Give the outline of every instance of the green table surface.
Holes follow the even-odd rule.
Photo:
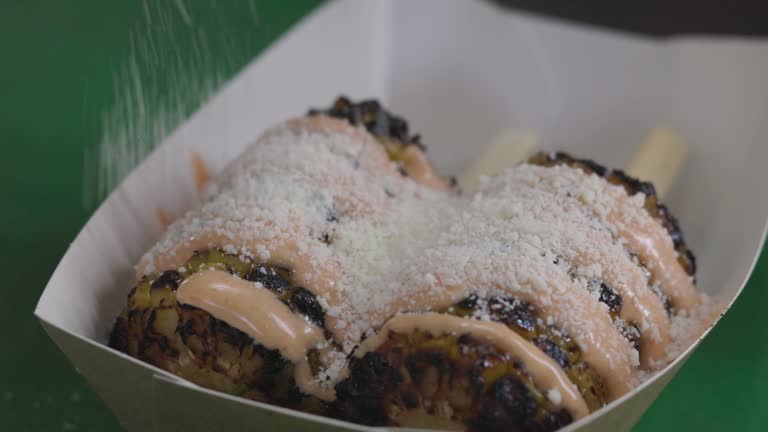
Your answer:
[[[138,35],[149,25],[160,33],[166,30],[160,22],[147,23],[147,5],[167,9],[182,49],[194,34],[198,44],[208,44],[211,60],[224,77],[232,75],[291,25],[317,5],[317,0],[290,1],[128,1],[44,0],[0,2],[0,177],[6,195],[0,206],[0,271],[4,281],[0,287],[0,431],[107,431],[120,429],[114,417],[43,331],[31,312],[57,262],[95,207],[83,203],[84,184],[93,184],[93,170],[84,169],[84,154],[95,149],[102,133],[102,115],[115,104],[114,75],[125,66],[131,51],[130,34]],[[768,328],[763,321],[763,307],[768,301],[768,254],[764,253],[746,291],[639,423],[637,431],[674,430],[733,431],[768,431]],[[166,86],[160,66],[156,85]]]

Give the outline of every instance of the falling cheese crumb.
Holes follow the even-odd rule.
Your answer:
[[[560,405],[562,401],[562,396],[558,389],[549,389],[547,393],[548,398],[552,403],[556,405]]]
[[[213,234],[225,243],[213,246],[263,262],[276,260],[279,265],[291,267],[276,250],[291,250],[306,271],[299,281],[318,298],[327,318],[335,323],[328,327],[341,349],[330,353],[319,380],[331,383],[338,379],[347,359],[363,337],[372,335],[387,318],[405,310],[447,307],[472,293],[482,297],[522,298],[546,311],[540,319],[573,338],[586,355],[603,356],[611,367],[636,366],[638,354],[618,331],[607,332],[597,343],[593,335],[615,326],[605,307],[596,307],[595,282],[605,278],[608,269],[630,266],[638,280],[648,280],[628,254],[616,226],[605,217],[619,202],[626,221],[649,220],[641,198],[627,198],[625,190],[593,174],[565,166],[545,167],[522,164],[485,181],[474,195],[461,196],[427,188],[398,173],[373,139],[361,139],[362,129],[352,133],[311,132],[282,125],[270,130],[235,161],[212,184],[202,206],[179,219],[143,258],[147,275],[155,272],[158,258],[173,256],[179,247]],[[473,319],[491,320],[489,308],[481,308]],[[546,393],[553,403],[560,404],[561,394],[553,389]],[[580,255],[591,258],[583,265],[576,261]],[[376,163],[379,152],[385,162]]]

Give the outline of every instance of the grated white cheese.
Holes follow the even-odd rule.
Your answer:
[[[558,389],[549,389],[547,393],[548,398],[552,403],[556,405],[560,405],[562,401],[562,396]]]
[[[599,281],[607,277],[609,269],[624,267],[634,269],[636,279],[647,283],[648,278],[627,253],[616,226],[606,222],[606,215],[617,203],[603,191],[621,187],[610,185],[603,179],[566,166],[548,167],[521,165],[483,182],[478,193],[465,197],[432,190],[400,175],[379,144],[362,129],[316,130],[284,125],[272,128],[226,169],[209,189],[202,206],[171,225],[163,238],[143,257],[145,275],[154,273],[163,257],[178,258],[179,248],[215,235],[224,251],[261,261],[284,259],[274,252],[281,247],[294,247],[311,270],[299,281],[316,294],[330,324],[329,329],[342,349],[330,353],[318,380],[332,385],[341,375],[348,357],[365,335],[370,336],[389,316],[406,311],[441,309],[469,295],[523,298],[542,312],[545,323],[560,328],[577,342],[584,353],[602,357],[609,368],[633,368],[639,363],[638,354],[615,328],[606,307],[598,302]],[[641,196],[625,200],[624,212],[627,223],[647,217]],[[546,394],[555,405],[561,402],[560,393],[552,389]],[[615,281],[622,289],[633,290],[630,278]],[[482,307],[474,318],[489,320],[488,307]],[[642,323],[643,331],[659,334],[650,323]]]

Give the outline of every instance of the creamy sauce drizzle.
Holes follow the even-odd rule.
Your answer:
[[[207,167],[201,156],[196,152],[192,154],[191,162],[192,166],[192,170],[195,181],[196,188],[198,193],[202,194],[207,186],[211,180],[211,176]]]
[[[404,150],[402,156],[404,168],[415,181],[423,185],[434,189],[448,192],[451,191],[451,187],[446,180],[441,177],[430,163],[423,151],[414,145],[409,145]]]
[[[616,200],[616,204],[604,216],[608,221],[617,227],[619,236],[626,240],[630,250],[638,254],[652,274],[652,283],[656,281],[660,282],[662,290],[672,301],[674,307],[682,309],[693,309],[701,303],[700,295],[694,286],[692,278],[688,275],[678,261],[678,254],[668,233],[664,227],[649,214],[637,221],[627,221],[622,215],[621,209],[627,204],[628,199],[622,189],[606,187],[606,194],[610,194]]]
[[[633,364],[631,356],[625,355],[632,350],[625,338],[618,333],[613,326],[605,306],[595,301],[587,291],[576,289],[570,289],[561,296],[557,296],[547,301],[541,290],[567,286],[570,282],[556,273],[540,275],[547,285],[537,287],[527,283],[521,290],[510,287],[498,287],[516,298],[533,305],[540,316],[550,316],[558,326],[567,333],[576,336],[584,325],[582,319],[588,316],[591,331],[578,341],[582,347],[581,355],[600,374],[609,390],[609,399],[616,399],[631,389]],[[441,288],[437,294],[431,289],[414,289],[407,297],[399,298],[387,305],[383,305],[381,311],[377,311],[380,320],[404,311],[419,311],[445,308],[465,298],[474,292],[472,284],[457,286],[442,285],[439,280],[435,283]],[[465,332],[473,335],[472,328],[468,328]]]
[[[248,334],[267,348],[279,350],[286,358],[294,362],[300,362],[305,356],[307,350],[324,339],[322,331],[295,314],[271,292],[265,288],[222,271],[214,270],[203,270],[191,276],[180,285],[177,292],[177,298],[179,302],[200,308],[210,313],[215,317]]]
[[[636,324],[640,331],[641,353],[641,365],[645,367],[666,357],[666,348],[670,342],[669,327],[669,319],[661,301],[651,290],[648,282],[637,266],[624,255],[620,255],[612,264],[603,268],[602,279],[622,297],[623,305],[619,316],[627,322]],[[586,266],[596,261],[586,249],[575,255],[566,258],[574,265]],[[596,236],[589,237],[594,243],[607,241]],[[652,327],[656,332],[650,331]]]
[[[277,350],[287,359],[297,364],[295,377],[298,386],[306,392],[314,393],[316,389],[311,376],[306,354],[308,350],[324,340],[323,331],[295,314],[272,293],[268,289],[225,272],[214,270],[202,270],[186,279],[178,288],[176,295],[179,302],[205,310],[216,318],[242,331],[267,348]]]
[[[444,314],[427,313],[415,315],[398,315],[386,322],[377,335],[366,339],[354,354],[359,358],[381,345],[388,339],[390,332],[405,333],[421,330],[436,336],[448,334],[460,335],[467,334],[483,342],[489,343],[520,360],[537,385],[544,393],[552,389],[558,390],[562,396],[561,404],[577,419],[590,414],[585,402],[575,386],[556,363],[532,344],[502,324],[493,322],[468,319]]]
[[[283,356],[295,363],[297,385],[306,393],[329,401],[335,397],[332,387],[319,384],[310,371],[306,351],[324,340],[323,332],[294,314],[268,290],[223,272],[203,271],[188,278],[179,288],[177,295],[180,301],[200,308],[252,336],[256,342],[281,352]],[[434,334],[466,334],[494,344],[519,358],[539,386],[545,389],[557,389],[563,397],[563,404],[577,419],[587,414],[586,404],[560,367],[540,350],[501,324],[435,314],[391,316],[407,311],[422,312],[448,306],[472,294],[478,287],[470,277],[460,285],[443,283],[438,275],[431,287],[415,286],[406,296],[394,298],[360,319],[375,328],[386,322],[378,334],[366,339],[357,355],[376,348],[391,331],[406,331],[418,328]],[[616,399],[633,388],[636,369],[631,346],[613,326],[606,306],[597,302],[584,290],[576,289],[565,274],[540,274],[540,284],[525,280],[517,281],[520,286],[496,288],[533,305],[541,316],[551,317],[556,325],[579,341],[584,359],[596,369],[608,386],[610,399]],[[146,256],[137,267],[139,275],[160,270],[178,268],[198,250],[231,246],[253,252],[255,261],[283,266],[293,270],[293,282],[326,299],[330,308],[345,307],[345,299],[337,284],[346,271],[333,257],[318,262],[306,251],[306,243],[323,248],[318,240],[306,239],[301,226],[288,227],[266,235],[259,232],[234,232],[225,235],[215,230],[202,230],[170,247]],[[611,199],[610,210],[600,212],[587,200],[580,201],[584,211],[592,212],[618,229],[618,234],[645,262],[653,276],[651,282],[658,281],[678,308],[694,308],[700,300],[691,279],[677,262],[677,254],[664,228],[644,211],[637,220],[627,221],[621,213],[629,198],[623,190],[604,181],[601,192]],[[642,363],[644,367],[663,358],[669,339],[669,321],[658,298],[653,295],[644,276],[628,258],[624,257],[615,268],[604,269],[603,277],[624,299],[621,318],[638,323],[641,331]],[[435,172],[421,151],[413,146],[406,149],[403,162],[411,177],[403,179],[380,145],[363,129],[352,127],[344,121],[317,116],[288,121],[288,127],[301,134],[310,131],[351,136],[362,146],[356,154],[356,163],[370,172],[393,178],[397,193],[397,182],[414,181],[427,188],[443,191],[450,188]],[[349,218],[364,218],[387,207],[389,198],[380,190],[367,191],[347,178],[318,180],[319,185],[333,190],[335,207],[344,209]],[[363,336],[354,334],[337,314],[326,314],[326,328],[340,344]],[[585,248],[567,257],[574,265],[586,265],[595,257]],[[201,191],[208,179],[207,171],[199,158],[193,159],[198,187]],[[605,238],[594,237],[595,242],[609,242]],[[551,294],[557,286],[563,292]],[[588,320],[590,332],[583,331]],[[275,222],[264,220],[265,227]],[[343,378],[347,372],[346,368],[338,377]],[[657,329],[656,333],[644,330],[649,328]]]
[[[155,218],[162,231],[164,231],[173,223],[174,219],[170,214],[163,209],[159,207],[155,209]]]
[[[674,307],[684,310],[693,310],[701,305],[701,296],[693,284],[692,279],[678,263],[677,253],[666,229],[643,208],[636,203],[630,202],[638,197],[629,197],[623,187],[613,185],[593,174],[587,174],[579,169],[561,166],[547,169],[558,169],[566,173],[554,183],[541,182],[537,186],[553,194],[566,189],[579,190],[580,183],[593,182],[595,193],[577,193],[577,207],[572,211],[583,211],[593,215],[609,226],[616,227],[615,235],[623,241],[628,249],[637,254],[646,265],[652,277],[647,281],[639,269],[628,257],[615,254],[609,257],[598,257],[593,254],[605,248],[583,248],[578,254],[567,257],[576,265],[587,265],[591,262],[604,262],[609,258],[613,265],[603,267],[602,274],[604,281],[621,295],[624,302],[620,317],[638,325],[641,335],[641,365],[648,370],[668,356],[667,349],[670,342],[670,321],[660,299],[651,291],[650,286],[658,282],[662,290],[672,301]],[[596,235],[590,235],[590,242],[607,244],[612,240]],[[633,217],[627,217],[626,209],[634,209]],[[599,203],[595,196],[600,196],[609,203]]]

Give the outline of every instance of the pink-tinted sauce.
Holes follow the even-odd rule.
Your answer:
[[[323,332],[294,314],[269,291],[222,272],[204,271],[189,277],[178,289],[179,302],[196,306],[248,334],[266,347],[279,350],[288,359],[296,363],[296,382],[302,390],[326,400],[335,398],[333,389],[318,384],[312,375],[306,357],[306,351],[324,340]],[[446,307],[469,295],[475,287],[471,283],[460,286],[442,285],[439,296],[434,295],[435,290],[417,287],[405,298],[396,299],[364,319],[379,323],[386,322],[378,334],[366,340],[358,355],[379,345],[390,331],[401,332],[419,329],[435,334],[465,334],[494,344],[519,359],[541,389],[556,389],[562,396],[562,404],[577,418],[588,414],[586,405],[578,392],[558,365],[537,348],[501,324],[460,318],[431,313],[390,317],[405,311],[421,312]],[[636,365],[631,356],[632,348],[612,324],[607,308],[581,289],[565,289],[559,295],[552,287],[567,287],[572,283],[560,274],[539,275],[545,286],[529,283],[528,289],[506,289],[512,295],[535,306],[539,314],[552,318],[555,324],[571,335],[581,334],[585,325],[591,330],[578,340],[584,359],[597,370],[606,382],[612,400],[631,390]],[[140,263],[137,269],[140,275],[147,269],[171,269],[180,267],[195,251],[234,245],[251,251],[266,250],[269,256],[263,261],[293,269],[293,280],[336,307],[344,302],[335,285],[344,271],[332,259],[319,263],[302,250],[291,233],[264,238],[249,236],[246,242],[212,232],[204,232],[177,245],[168,252],[155,255]],[[603,192],[615,202],[609,211],[598,216],[615,225],[630,249],[639,255],[652,274],[652,283],[658,281],[677,308],[694,308],[700,300],[691,279],[677,262],[677,254],[665,229],[649,215],[627,222],[620,211],[626,204],[626,193],[606,183]],[[627,259],[617,267],[604,270],[605,281],[618,290],[624,301],[621,318],[641,325],[642,362],[645,366],[662,358],[669,339],[669,321],[658,298],[652,294],[645,279]],[[292,120],[287,124],[298,132],[311,130],[350,135],[366,144],[358,156],[360,164],[372,172],[394,176],[400,175],[383,150],[367,132],[339,120],[320,116]],[[420,149],[412,146],[405,150],[403,163],[411,179],[427,187],[439,190],[449,190],[447,183],[437,175]],[[193,163],[198,190],[202,190],[209,180],[208,170],[197,156]],[[326,326],[337,341],[343,341],[347,335],[347,329],[336,325],[338,318],[327,315]],[[587,264],[594,258],[585,250],[567,258],[577,264]],[[382,203],[362,196],[355,199],[356,203],[370,203],[369,211],[375,211]],[[590,203],[584,202],[584,207],[591,212]],[[653,327],[659,331],[653,332],[642,330]]]
[[[186,279],[179,287],[176,295],[179,302],[205,310],[216,318],[249,335],[267,348],[277,350],[287,359],[297,364],[295,376],[297,386],[307,393],[318,393],[318,388],[308,371],[307,351],[324,340],[323,330],[313,325],[294,313],[270,291],[262,286],[218,270],[202,270]]]
[[[589,414],[586,404],[578,390],[560,367],[549,357],[533,345],[502,324],[488,321],[482,321],[435,313],[409,314],[396,316],[386,322],[376,335],[365,340],[354,354],[361,358],[366,352],[373,351],[387,340],[390,332],[399,333],[408,333],[419,330],[438,336],[449,334],[458,335],[468,334],[480,341],[489,343],[520,361],[531,376],[535,384],[545,392],[555,389],[561,396],[561,404],[577,419]]]
[[[211,180],[211,176],[209,171],[205,163],[202,158],[197,152],[192,154],[191,162],[192,166],[192,170],[195,181],[196,189],[199,194],[202,194],[207,186]]]
[[[162,231],[164,231],[173,223],[174,219],[170,214],[163,209],[159,207],[155,209],[155,218]]]

